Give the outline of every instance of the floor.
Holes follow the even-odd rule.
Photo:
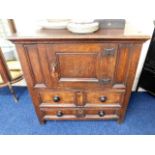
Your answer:
[[[40,125],[35,114],[30,96],[29,95],[26,87],[16,87],[14,88],[16,91],[18,96],[20,96],[19,102],[18,104],[14,103],[13,99],[9,92],[7,88],[0,89],[0,134],[3,135],[106,135],[137,135],[141,134],[146,135],[150,135],[155,134],[155,98],[147,93],[142,92],[138,93],[132,93],[132,96],[129,105],[125,121],[121,126],[114,121],[49,121],[44,125]]]

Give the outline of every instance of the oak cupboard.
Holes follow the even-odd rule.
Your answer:
[[[40,30],[32,35],[26,34],[15,34],[9,38],[16,46],[26,81],[27,82],[29,91],[31,95],[36,113],[41,123],[43,123],[47,120],[107,120],[114,119],[121,123],[124,119],[131,93],[131,90],[142,46],[145,41],[149,39],[149,36],[131,30],[126,25],[125,29],[101,29],[95,33],[86,35],[74,34],[65,30]]]

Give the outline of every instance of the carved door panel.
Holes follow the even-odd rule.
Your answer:
[[[113,79],[115,68],[117,52],[117,44],[95,43],[85,43],[81,44],[75,43],[77,44],[55,44],[47,45],[47,54],[50,73],[51,78],[54,86],[64,87],[65,86],[72,86],[76,87],[76,86],[80,87],[80,83],[82,87],[89,86],[89,87],[93,86],[110,85],[113,83]]]

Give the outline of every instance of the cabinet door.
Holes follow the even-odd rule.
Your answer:
[[[82,87],[87,86],[92,87],[90,86],[107,85],[111,85],[113,82],[113,78],[115,69],[117,50],[117,44],[99,43],[77,43],[75,44],[60,44],[48,45],[47,50],[48,61],[50,69],[50,73],[53,83],[53,85],[62,86],[74,86]]]

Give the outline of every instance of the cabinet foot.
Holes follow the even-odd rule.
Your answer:
[[[46,120],[42,119],[39,120],[39,121],[41,125],[44,125],[46,122]]]
[[[124,119],[119,119],[118,118],[117,123],[121,125],[124,121]]]

